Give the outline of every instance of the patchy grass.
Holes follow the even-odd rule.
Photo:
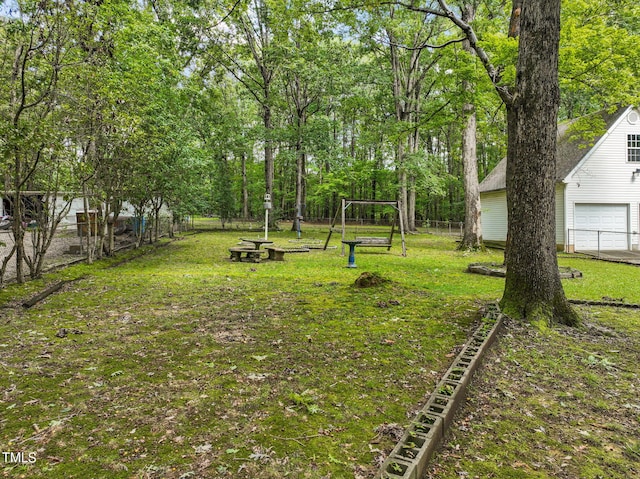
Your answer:
[[[336,249],[286,255],[286,262],[230,263],[227,250],[242,233],[198,233],[162,247],[127,253],[138,258],[122,263],[122,256],[107,262],[72,267],[25,286],[13,286],[0,293],[5,304],[0,345],[2,425],[0,443],[3,450],[37,454],[35,465],[2,464],[2,474],[7,477],[203,477],[271,478],[280,477],[351,477],[356,469],[373,473],[379,452],[392,445],[389,439],[370,446],[379,426],[389,423],[406,423],[431,390],[452,354],[463,342],[481,301],[498,298],[501,285],[463,273],[467,259],[460,253],[443,251],[452,247],[451,241],[425,236],[411,238],[409,257],[379,249],[358,251],[358,270],[345,268],[347,261]],[[56,280],[85,277],[26,311],[18,304]],[[355,288],[354,281],[364,271],[372,271],[389,281],[373,288]],[[281,232],[270,237],[285,246],[293,233]]]
[[[339,255],[339,241],[334,235],[334,250],[287,254],[285,262],[230,263],[227,249],[248,233],[218,232],[189,235],[158,248],[145,248],[93,265],[79,265],[48,275],[44,280],[0,290],[2,310],[0,353],[0,445],[2,451],[33,453],[37,459],[33,464],[0,463],[2,477],[57,478],[180,478],[197,477],[272,478],[369,477],[392,444],[394,424],[406,425],[425,400],[458,348],[462,345],[482,303],[501,297],[503,279],[464,273],[469,262],[501,261],[500,254],[456,252],[452,240],[426,235],[408,236],[408,258],[401,257],[399,243],[389,254],[383,249],[356,249],[358,269],[346,269],[347,258]],[[640,301],[640,294],[618,281],[618,289],[601,286],[617,275],[637,284],[639,270],[567,257],[566,264],[584,272],[585,279],[565,281],[569,296],[596,300],[605,295]],[[567,353],[588,362],[578,364],[582,382],[589,388],[610,377],[605,367],[621,364],[620,356],[593,350],[593,356]],[[521,350],[526,361],[505,345],[512,358],[488,362],[499,367],[527,364],[527,375],[552,369],[559,376],[564,367],[534,348]],[[27,311],[19,303],[58,280],[81,278]],[[371,272],[387,280],[372,288],[355,288],[354,282],[362,272]],[[522,417],[549,430],[547,412],[533,402],[526,406],[534,418]],[[629,466],[639,447],[631,439],[620,446],[620,462]],[[616,330],[627,323],[610,324],[604,309],[592,311],[590,320]],[[578,388],[562,401],[579,407],[575,396],[589,403],[591,394]],[[592,403],[605,416],[618,404],[616,397]],[[269,236],[285,247],[296,233],[282,231]],[[546,346],[546,339],[525,328],[523,337]],[[457,477],[456,467],[441,466],[445,477]],[[303,234],[324,240],[325,232],[309,230]],[[490,462],[496,451],[478,452]],[[605,457],[607,441],[597,450]],[[497,434],[487,428],[486,438]],[[555,418],[565,412],[558,406]]]

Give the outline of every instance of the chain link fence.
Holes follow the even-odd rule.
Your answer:
[[[464,222],[431,220],[424,220],[421,225],[425,232],[429,234],[460,237],[461,239],[464,235]]]
[[[629,252],[633,252],[637,255],[640,241],[640,237],[639,232],[600,230],[577,229],[568,229],[566,250],[570,252],[575,252],[584,253],[599,257],[606,255],[607,257],[624,256]]]

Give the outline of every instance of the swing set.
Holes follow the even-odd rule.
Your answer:
[[[355,239],[360,247],[386,247],[388,252],[391,248],[394,232],[397,223],[399,225],[402,248],[402,256],[406,256],[406,251],[404,230],[404,226],[401,213],[401,201],[361,200],[345,199],[343,198],[331,224],[324,248],[326,250],[331,237],[334,231],[341,231],[341,237],[342,241],[346,240],[346,210],[352,205],[361,205],[390,206],[394,208],[395,212],[390,232],[388,236],[356,236]],[[336,229],[335,225],[341,212],[341,229]],[[343,257],[345,253],[345,243],[343,242],[342,250]]]

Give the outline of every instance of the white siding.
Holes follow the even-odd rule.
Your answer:
[[[481,217],[482,223],[483,239],[489,241],[506,241],[507,233],[507,215],[506,192],[502,191],[483,193],[481,195]],[[556,244],[561,246],[565,244],[565,217],[563,204],[564,202],[564,185],[560,184],[556,186]]]
[[[627,134],[640,134],[640,121],[635,124],[629,123],[625,115],[615,124],[596,149],[590,152],[582,163],[565,179],[566,184],[566,228],[573,229],[578,228],[575,215],[576,204],[609,205],[628,205],[629,211],[629,231],[638,231],[638,205],[640,201],[640,175],[633,175],[636,169],[640,167],[640,163],[627,163]],[[637,248],[638,236],[632,234],[632,247]],[[569,240],[573,244],[573,233]]]
[[[506,193],[502,191],[497,192],[481,193],[481,216],[483,240],[490,241],[506,241],[507,231],[507,216]]]
[[[84,202],[82,198],[74,198],[71,203],[71,207],[68,213],[62,221],[62,225],[76,224],[76,213],[84,212]],[[135,214],[135,210],[133,206],[127,202],[124,202],[121,209],[119,216],[129,216],[133,217]],[[56,208],[59,212],[66,203],[66,201],[61,197],[56,198]],[[171,214],[169,209],[164,204],[160,212],[160,216],[168,216]],[[146,215],[149,215],[148,210]]]
[[[70,210],[65,217],[61,222],[62,225],[76,224],[76,212],[84,210],[83,202],[82,198],[74,198],[71,202]],[[59,211],[68,203],[62,196],[56,197],[56,210]]]
[[[556,227],[556,245],[564,248],[566,242],[565,237],[567,233],[565,213],[564,203],[565,199],[564,197],[565,193],[565,184],[560,183],[556,184],[555,193],[555,207],[556,221],[555,219]]]

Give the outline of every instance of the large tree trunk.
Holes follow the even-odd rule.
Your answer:
[[[13,202],[13,223],[12,227],[16,256],[16,281],[20,283],[24,282],[23,262],[24,252],[24,229],[22,223],[22,214],[21,191],[24,181],[21,174],[23,166],[21,160],[21,152],[16,144],[13,148],[13,177],[10,181],[8,170],[5,176],[5,191],[12,180],[14,189]],[[24,67],[26,60],[23,62],[24,47],[20,44],[16,49],[11,79],[11,91],[10,108],[13,113],[13,127],[15,132],[19,131],[20,117],[24,110],[25,96],[23,93],[19,99],[18,90],[24,91]],[[22,78],[22,83],[20,83],[20,78]]]
[[[94,245],[92,244],[91,237],[92,222],[89,214],[89,210],[90,206],[89,204],[88,189],[86,183],[87,182],[83,182],[82,187],[83,210],[84,214],[83,219],[84,224],[84,228],[80,227],[82,232],[86,231],[86,237],[83,239],[86,241],[87,255],[87,263],[92,265],[94,258]]]
[[[483,248],[481,223],[480,219],[481,215],[481,209],[478,177],[476,147],[476,116],[473,104],[465,104],[464,109],[466,116],[466,122],[462,139],[462,153],[464,185],[465,203],[464,234],[458,249],[465,250],[475,250]]]
[[[296,132],[295,154],[296,160],[295,195],[295,216],[292,225],[292,231],[301,232],[301,220],[304,213],[304,206],[306,202],[306,155],[303,140],[304,134],[303,129],[306,127],[308,119],[308,108],[311,102],[307,92],[307,87],[301,80],[298,74],[295,73],[287,88],[290,92],[291,101],[295,107],[295,116],[294,121]],[[300,47],[299,43],[296,43],[296,48]]]
[[[410,174],[407,179],[407,192],[406,217],[407,221],[404,223],[406,231],[413,232],[417,231],[416,224],[416,178],[414,174]],[[419,98],[419,94],[416,92],[415,103],[415,111],[412,113],[414,125],[414,130],[410,135],[408,139],[408,153],[412,155],[419,151],[419,131],[417,126],[418,122]],[[411,89],[418,90],[415,86]]]
[[[553,319],[566,324],[576,324],[578,319],[565,297],[558,271],[555,234],[555,181],[557,126],[557,114],[559,102],[558,67],[558,52],[560,25],[560,0],[540,0],[536,2],[525,2],[520,15],[520,39],[516,86],[512,101],[507,104],[508,138],[507,165],[507,179],[508,234],[510,241],[505,254],[507,272],[504,294],[500,304],[508,315],[547,322]]]

